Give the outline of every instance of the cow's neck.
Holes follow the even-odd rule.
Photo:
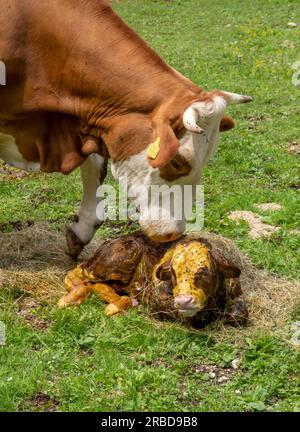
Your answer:
[[[176,97],[180,100],[195,93],[199,94],[199,89],[187,79],[179,75],[169,66],[132,30],[109,8],[103,8],[102,13],[95,15],[95,5],[99,5],[99,1],[93,0],[90,4],[90,9],[84,22],[82,20],[82,13],[76,9],[82,29],[79,40],[82,50],[79,57],[75,51],[70,53],[70,62],[72,63],[76,82],[84,81],[84,87],[74,85],[74,96],[78,96],[84,109],[90,110],[90,98],[98,95],[96,111],[102,114],[113,114],[112,110],[121,111],[129,111],[137,109],[143,112],[151,111],[158,105],[168,99]],[[65,76],[66,88],[70,80],[70,76]],[[84,80],[79,79],[84,76]],[[85,100],[89,101],[85,104]]]

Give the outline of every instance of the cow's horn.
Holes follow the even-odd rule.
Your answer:
[[[222,93],[224,96],[228,104],[236,104],[247,103],[252,101],[252,97],[244,95],[222,91]]]
[[[189,131],[200,134],[204,132],[204,131],[201,127],[197,125],[197,118],[198,116],[195,110],[191,107],[189,107],[184,113],[183,117],[183,121],[185,128]]]

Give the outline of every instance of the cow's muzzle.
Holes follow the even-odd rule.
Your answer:
[[[139,222],[142,229],[149,239],[155,242],[160,243],[165,243],[174,241],[180,238],[183,234],[185,230],[185,221],[159,220],[155,221],[149,220],[140,220]]]

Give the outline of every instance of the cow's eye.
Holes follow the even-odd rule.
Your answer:
[[[184,126],[180,127],[179,127],[175,129],[174,128],[174,132],[177,138],[180,139],[183,137],[186,132],[186,130]]]

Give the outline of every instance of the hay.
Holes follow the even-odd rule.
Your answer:
[[[11,287],[34,296],[41,301],[51,302],[56,302],[59,297],[65,294],[65,290],[63,281],[67,271],[71,270],[77,264],[68,254],[65,240],[65,236],[63,232],[51,229],[47,223],[38,223],[19,231],[0,235],[0,287]],[[85,257],[96,249],[95,242],[85,251]]]
[[[67,255],[65,237],[63,232],[50,229],[49,225],[40,223],[16,232],[4,234],[0,237],[0,288],[15,288],[46,302],[56,302],[65,292],[63,284],[64,277],[67,271],[73,268],[77,264]],[[241,280],[250,315],[250,323],[253,328],[268,329],[283,326],[290,313],[300,300],[300,282],[290,281],[256,268],[247,257],[240,252],[233,242],[218,235],[202,231],[201,237],[207,239],[215,249],[239,266],[242,270]],[[86,250],[81,258],[85,259],[93,253],[99,246],[95,240]],[[197,238],[198,233],[190,236]]]

